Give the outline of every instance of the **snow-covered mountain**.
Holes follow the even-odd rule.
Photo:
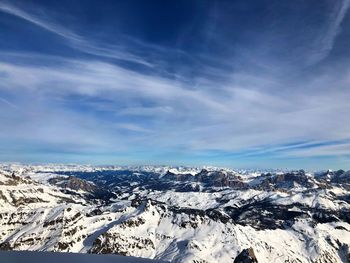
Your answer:
[[[5,164],[0,166],[0,250],[13,250],[50,251],[124,255],[173,262],[349,262],[350,230],[350,173],[341,170],[310,173],[302,171],[245,171],[208,167],[202,168],[141,166],[137,167],[65,165],[35,165]]]

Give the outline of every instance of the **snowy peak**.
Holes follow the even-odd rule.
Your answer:
[[[0,250],[13,250],[52,251],[125,255],[174,262],[317,262],[348,262],[350,239],[350,200],[348,186],[348,172],[341,171],[314,174],[301,171],[289,171],[241,173],[227,169],[194,169],[189,173],[190,169],[158,168],[123,169],[119,167],[67,166],[46,166],[34,167],[17,165],[0,170]]]

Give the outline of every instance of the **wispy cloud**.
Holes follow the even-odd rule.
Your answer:
[[[320,36],[315,40],[315,52],[313,52],[311,56],[310,63],[313,64],[317,63],[326,58],[332,50],[336,39],[341,30],[341,25],[348,11],[350,4],[350,0],[339,0],[334,2],[334,6],[332,11],[331,11],[328,19],[329,21],[326,27],[320,32]]]
[[[5,99],[0,97],[0,102],[1,102],[6,105],[11,107],[11,108],[16,110],[20,110],[20,108],[16,105]]]
[[[189,74],[190,67],[182,67],[181,63],[175,65],[171,75],[164,74],[154,67],[160,67],[138,52],[131,52],[123,42],[101,43],[96,39],[90,39],[40,13],[6,2],[0,2],[0,10],[37,26],[60,37],[70,47],[93,56],[57,57],[51,55],[31,53],[24,51],[0,52],[0,121],[2,125],[0,132],[0,142],[17,145],[16,151],[43,152],[54,152],[111,156],[121,154],[131,156],[135,153],[147,152],[145,159],[171,152],[185,153],[184,156],[204,156],[208,153],[218,153],[218,158],[225,158],[226,163],[247,158],[277,155],[281,158],[319,156],[344,156],[348,154],[350,127],[348,119],[350,108],[349,104],[350,94],[347,90],[349,83],[348,61],[322,68],[309,73],[302,72],[292,63],[287,68],[285,61],[279,61],[273,57],[258,55],[266,50],[253,50],[249,53],[237,55],[235,61],[231,61],[232,53],[227,53],[227,60],[209,53],[194,58],[201,62],[199,73]],[[349,0],[344,0],[334,7],[327,29],[319,42],[316,54],[311,54],[313,63],[318,63],[330,54],[349,6]],[[133,40],[133,48],[140,47],[144,50],[154,52],[166,61],[173,50],[148,44],[141,41]],[[140,70],[136,67],[126,67],[112,59],[123,60],[147,66],[148,70]],[[240,53],[240,47],[233,53]],[[310,54],[304,53],[306,60]]]
[[[328,157],[349,156],[350,154],[350,144],[348,140],[344,140],[346,141],[335,143],[331,143],[323,145],[321,145],[313,147],[307,147],[300,149],[296,148],[295,150],[287,152],[286,154],[287,156],[298,157],[302,157],[300,158],[307,157],[317,157],[321,156]]]
[[[213,83],[201,90],[194,90],[184,83],[132,71],[111,64],[86,60],[66,60],[64,64],[60,63],[59,66],[47,66],[19,65],[8,63],[0,63],[0,70],[4,73],[3,88],[17,94],[24,94],[35,91],[36,96],[51,103],[52,107],[62,107],[61,103],[78,97],[86,99],[73,101],[70,109],[85,118],[89,115],[74,108],[80,106],[92,112],[104,111],[114,117],[106,121],[120,123],[119,127],[142,131],[153,131],[152,137],[138,139],[151,141],[156,140],[160,147],[171,147],[185,139],[188,150],[216,149],[221,150],[238,150],[262,145],[262,142],[274,144],[303,139],[308,140],[345,138],[350,128],[346,123],[347,116],[338,113],[349,110],[348,102],[349,96],[340,91],[320,92],[311,99],[305,99],[297,93],[291,94],[287,97],[271,95],[270,90],[255,90],[254,85],[259,86],[260,80],[253,77],[248,79],[248,85],[243,79],[238,87],[225,82],[221,83]],[[108,100],[110,106],[103,108],[97,107],[99,99]],[[135,123],[125,124],[124,116],[133,116]],[[226,91],[222,94],[216,94],[217,87]],[[90,115],[94,122],[98,121],[99,116]],[[144,123],[140,127],[140,118],[145,118]],[[326,119],[327,127],[323,127]],[[334,83],[334,78],[329,81]],[[344,80],[339,79],[339,84]]]
[[[59,25],[39,18],[7,2],[0,2],[0,9],[1,11],[15,16],[25,20],[38,26],[55,34],[67,39],[74,41],[82,41],[81,37],[67,29]]]
[[[144,65],[150,67],[154,67],[151,63],[140,57],[130,53],[126,50],[120,45],[108,45],[101,43],[95,43],[76,33],[62,26],[51,19],[42,15],[45,12],[41,12],[41,15],[35,15],[7,2],[0,2],[0,11],[4,12],[17,17],[33,24],[52,33],[61,37],[65,40],[68,45],[82,52],[98,56],[115,59],[128,61]]]

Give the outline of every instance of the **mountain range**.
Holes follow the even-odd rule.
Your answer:
[[[41,165],[1,164],[0,169],[0,250],[68,252],[98,254],[113,254],[151,259],[156,262],[194,262],[198,263],[213,262],[296,262],[325,263],[350,262],[350,171],[339,170],[335,171],[308,172],[303,170],[241,170],[207,167],[129,166]]]

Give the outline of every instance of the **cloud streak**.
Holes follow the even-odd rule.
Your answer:
[[[323,31],[318,39],[317,38],[315,43],[317,52],[313,54],[313,55],[310,61],[312,65],[321,61],[327,57],[332,50],[336,39],[341,30],[341,25],[347,13],[350,6],[350,0],[340,0],[336,1],[333,9],[329,16],[329,22],[327,26]]]
[[[36,16],[22,9],[10,4],[6,2],[0,2],[0,11],[1,11],[19,18],[31,23],[56,35],[66,40],[68,45],[80,51],[93,55],[120,60],[130,61],[131,62],[141,64],[148,67],[153,67],[153,65],[140,57],[132,54],[121,48],[121,46],[115,45],[105,45],[102,43],[94,43],[85,39],[84,37],[56,23],[45,17]]]
[[[349,96],[336,91],[320,93],[311,100],[305,100],[297,93],[287,98],[271,95],[269,91],[255,90],[250,86],[252,81],[258,85],[259,79],[252,77],[245,86],[244,81],[240,81],[240,86],[236,87],[226,83],[217,83],[225,93],[221,95],[215,94],[215,89],[208,87],[201,90],[193,90],[184,83],[127,70],[115,65],[87,60],[66,60],[58,66],[47,66],[19,65],[8,63],[0,63],[0,70],[5,75],[3,88],[15,94],[26,94],[31,91],[57,108],[65,107],[68,100],[72,111],[83,117],[86,113],[75,107],[79,106],[93,113],[102,112],[111,116],[106,120],[111,124],[120,122],[119,127],[147,133],[152,130],[152,134],[137,139],[153,142],[156,140],[160,147],[175,147],[182,139],[187,140],[185,147],[189,150],[237,150],[258,146],[264,143],[284,143],[291,140],[319,140],[344,138],[350,129],[346,121],[347,115],[342,116],[339,112],[349,110],[348,102]],[[327,126],[335,127],[341,123],[342,127],[335,129],[322,128],[326,118]],[[135,119],[135,123],[123,124],[131,115]],[[100,100],[106,101],[105,107],[99,108]],[[71,98],[82,98],[72,102]]]
[[[350,94],[347,90],[350,72],[348,60],[303,72],[292,64],[287,67],[285,61],[277,61],[272,57],[259,56],[264,50],[253,50],[251,54],[237,55],[232,67],[223,66],[231,63],[232,54],[228,52],[226,61],[212,54],[193,56],[199,62],[191,75],[192,64],[184,66],[180,63],[167,67],[168,53],[172,55],[175,49],[155,46],[135,39],[133,47],[143,47],[141,52],[130,52],[123,41],[117,44],[113,41],[101,44],[97,39],[89,39],[43,15],[30,12],[26,9],[6,2],[0,2],[0,10],[37,26],[58,36],[74,49],[94,56],[57,57],[52,55],[31,53],[24,51],[0,52],[0,121],[2,125],[0,132],[0,140],[11,155],[21,151],[24,159],[32,153],[44,155],[46,151],[56,155],[83,156],[113,160],[113,156],[125,155],[132,160],[155,162],[157,157],[180,160],[185,163],[190,159],[205,156],[201,161],[210,164],[212,160],[232,165],[244,165],[246,160],[270,160],[267,165],[275,164],[269,159],[309,158],[324,156],[343,157],[348,155],[350,127],[348,120]],[[329,56],[349,6],[349,1],[345,0],[336,5],[330,16],[330,23],[318,46],[319,51],[312,59],[314,65]],[[116,63],[115,59],[146,66],[147,70]],[[149,62],[153,54],[162,58],[160,62]],[[139,55],[149,51],[152,55],[148,56]],[[164,70],[159,72],[160,65],[165,65]],[[189,51],[179,51],[185,55]],[[162,74],[167,70],[172,74]]]

